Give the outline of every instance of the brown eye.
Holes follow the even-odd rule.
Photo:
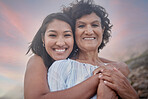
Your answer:
[[[72,35],[70,34],[65,34],[64,37],[70,37]]]
[[[100,25],[96,24],[92,24],[93,27],[98,27]]]
[[[52,37],[56,37],[56,35],[55,34],[51,34],[48,36]]]
[[[82,28],[86,26],[84,25],[78,25],[78,28]]]

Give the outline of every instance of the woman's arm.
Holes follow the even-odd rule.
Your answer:
[[[25,71],[24,86],[24,98],[27,99],[41,99],[43,95],[44,95],[49,92],[49,90],[47,82],[47,70],[45,66],[41,57],[36,55],[35,55],[33,56],[29,59],[29,60],[27,64],[26,73]]]
[[[97,93],[97,99],[118,99],[118,97],[114,90],[113,90],[104,84],[103,80],[100,80],[100,82],[98,86]]]
[[[132,86],[130,84],[128,80],[118,69],[114,68],[115,69],[110,70],[112,69],[104,69],[103,73],[102,71],[102,76],[100,76],[100,79],[104,80],[105,85],[106,85],[117,92],[120,97],[124,99],[138,99],[138,96],[136,92]]]
[[[45,66],[41,57],[36,55],[35,55],[31,57],[28,62],[26,71],[25,75],[24,84],[24,98],[27,99],[44,99],[48,98],[53,99],[87,99],[94,95],[96,92],[99,80],[98,77],[98,75],[94,75],[81,83],[71,88],[65,90],[53,92],[50,92],[47,81],[47,70]]]
[[[120,71],[127,77],[129,73],[129,70],[127,64],[126,64],[123,62],[118,62],[112,61],[102,58],[100,58],[102,62],[107,63],[109,63],[105,66],[101,66],[94,71],[94,75],[95,74],[99,72],[103,72],[100,70],[107,69],[112,70],[114,67],[118,69]],[[112,99],[112,98],[114,99],[118,99],[118,97],[115,93],[114,90],[105,85],[103,84],[105,83],[100,83],[98,87],[97,94],[97,98],[100,99],[103,97],[103,99]],[[106,93],[108,93],[107,97],[106,94]],[[111,98],[110,98],[108,97],[113,97]]]

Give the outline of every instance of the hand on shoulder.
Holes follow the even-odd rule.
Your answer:
[[[100,60],[105,63],[107,63],[113,66],[118,69],[118,70],[122,72],[122,75],[123,73],[126,78],[130,72],[130,71],[127,64],[124,62],[118,61],[114,61],[106,59],[101,57]]]
[[[130,71],[127,64],[123,62],[112,62],[111,64],[120,71],[121,71],[122,75],[123,74],[126,78],[130,72]]]

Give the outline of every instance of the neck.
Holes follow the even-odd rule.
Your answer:
[[[93,52],[95,51],[88,51],[90,52],[84,51],[86,52],[82,51],[79,51],[77,58],[77,61],[84,63],[88,63],[94,65],[101,65],[99,64],[104,63],[99,59],[98,55],[98,51]]]

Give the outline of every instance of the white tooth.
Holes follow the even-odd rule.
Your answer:
[[[94,38],[85,38],[83,39],[89,40],[96,39]]]
[[[65,49],[55,49],[55,51],[61,52],[65,51]]]

